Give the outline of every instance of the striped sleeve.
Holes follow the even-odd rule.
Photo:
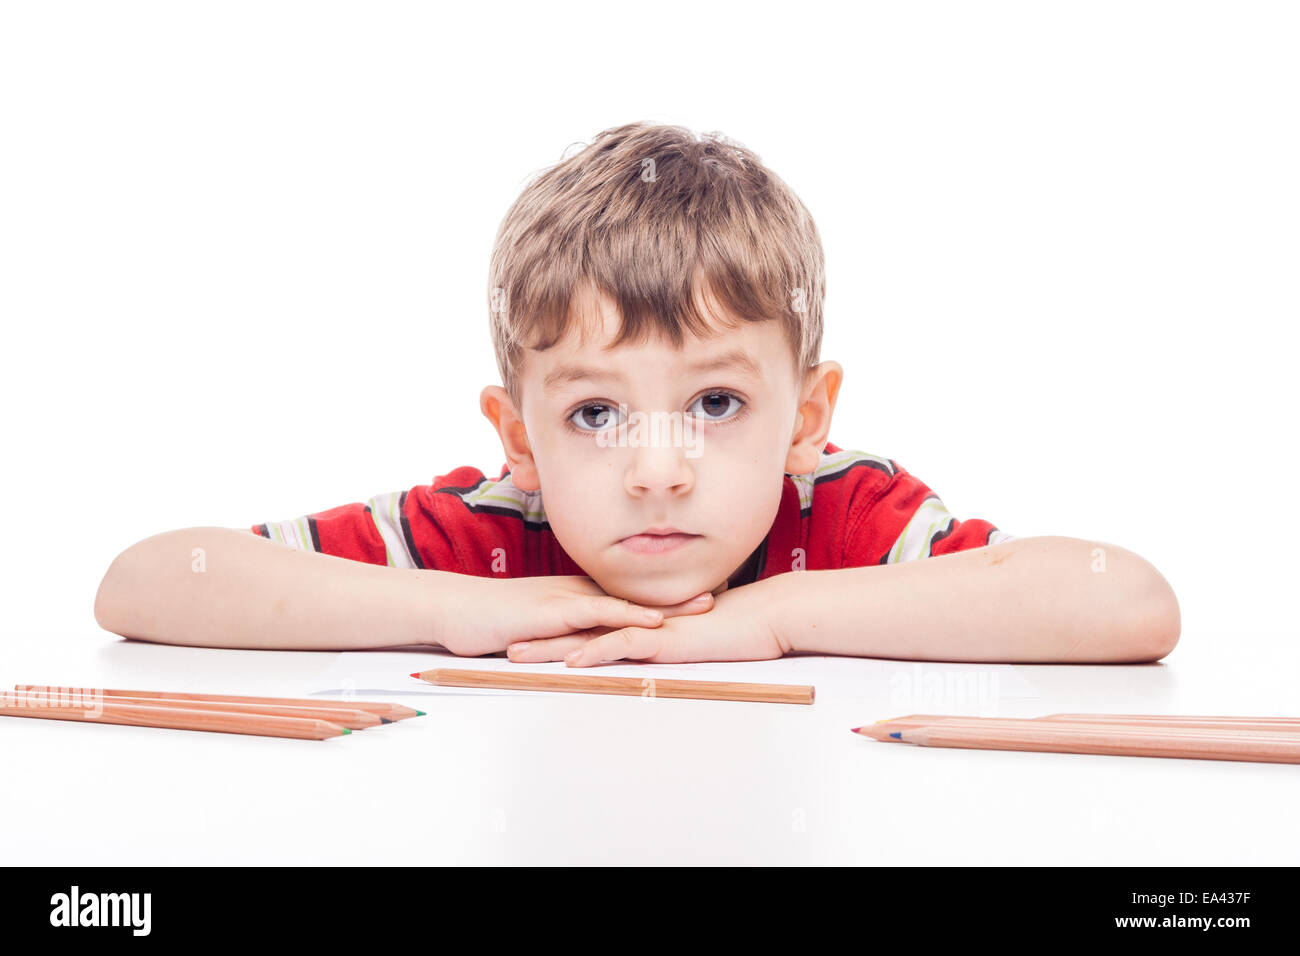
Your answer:
[[[427,521],[413,499],[409,501],[407,490],[374,496],[366,502],[357,502],[287,520],[253,525],[250,530],[265,537],[297,548],[395,568],[423,568],[427,566],[412,534],[412,521]]]
[[[892,461],[897,471],[888,482],[851,506],[843,566],[859,566],[893,564],[993,545],[1016,539],[986,520],[975,518],[960,520],[952,514],[937,494],[922,481]]]

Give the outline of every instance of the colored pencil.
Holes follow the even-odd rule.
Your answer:
[[[308,739],[324,739],[352,733],[349,729],[327,721],[309,718],[197,710],[171,706],[159,706],[106,702],[84,706],[64,706],[21,699],[12,691],[0,692],[0,715],[151,727]]]
[[[1166,719],[1138,716],[1120,720],[1119,715],[1089,714],[1028,718],[991,718],[954,715],[916,714],[877,722],[894,724],[905,722],[911,726],[958,720],[975,720],[983,722],[998,720],[1027,721],[1057,725],[1064,723],[1085,723],[1103,726],[1149,727],[1154,730],[1165,729],[1213,730],[1251,730],[1300,733],[1300,725],[1266,718],[1242,718],[1229,722],[1211,718],[1189,717],[1170,717]]]
[[[1292,763],[1300,763],[1300,735],[1289,732],[1246,730],[1201,730],[1190,728],[1129,727],[1112,723],[1080,723],[1031,719],[959,718],[915,725],[893,720],[856,728],[855,732],[872,738],[933,747],[1027,751]]]
[[[815,693],[814,686],[667,679],[474,670],[459,668],[438,668],[410,674],[419,679],[442,686],[679,698],[780,703],[813,704]]]
[[[106,695],[178,700],[196,700],[241,703],[344,708],[362,710],[392,721],[423,715],[424,712],[403,705],[380,702],[343,701],[307,698],[262,697],[245,695],[229,695],[186,692],[84,688],[67,688],[85,694],[101,693]],[[16,684],[15,688],[21,690],[31,687],[39,688],[46,685]],[[53,684],[49,689],[62,690]]]
[[[1263,724],[1295,727],[1300,729],[1300,718],[1268,716],[1255,717],[1247,716],[1196,716],[1162,715],[1074,714],[1052,714],[1036,719],[1047,720],[1079,720],[1100,721],[1169,723],[1193,726],[1213,725],[1232,726],[1247,724]]]
[[[96,700],[128,704],[180,707],[188,709],[240,713],[249,713],[321,719],[355,730],[376,727],[387,720],[372,713],[355,709],[222,702],[100,694],[81,694],[65,693],[59,688],[30,688],[16,691],[17,695],[43,699],[57,706]]]

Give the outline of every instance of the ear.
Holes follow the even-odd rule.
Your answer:
[[[535,463],[522,419],[507,391],[499,386],[488,386],[483,389],[480,396],[480,408],[496,430],[501,441],[514,485],[524,491],[536,491],[540,489],[540,483]]]
[[[842,367],[836,362],[829,361],[821,363],[808,371],[804,377],[791,445],[785,467],[787,474],[810,474],[818,465],[827,440],[838,393],[843,377]]]

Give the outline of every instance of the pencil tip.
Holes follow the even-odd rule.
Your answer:
[[[410,676],[416,678],[420,678],[420,673],[418,672],[414,672],[409,675]]]
[[[901,740],[901,732],[893,732],[888,735],[892,738],[899,739]]]
[[[348,728],[344,728],[343,727],[342,732],[344,735],[352,733],[350,732],[352,731]]]
[[[425,714],[426,713],[417,709],[416,712],[416,716],[424,716]]]
[[[856,727],[851,729],[851,732],[856,733],[860,731],[861,727]]]
[[[393,722],[391,719],[381,716],[380,717],[381,725]]]

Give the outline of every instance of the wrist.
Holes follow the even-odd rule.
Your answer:
[[[819,573],[806,570],[800,570],[781,573],[758,583],[768,585],[765,614],[776,639],[785,653],[807,650],[808,636],[805,631],[808,621],[807,611],[810,585],[814,582],[807,576]]]
[[[456,628],[451,625],[452,613],[452,604],[458,591],[452,584],[453,572],[428,569],[414,571],[415,577],[417,616],[417,635],[419,644],[438,647],[456,653],[449,643],[453,641]]]

